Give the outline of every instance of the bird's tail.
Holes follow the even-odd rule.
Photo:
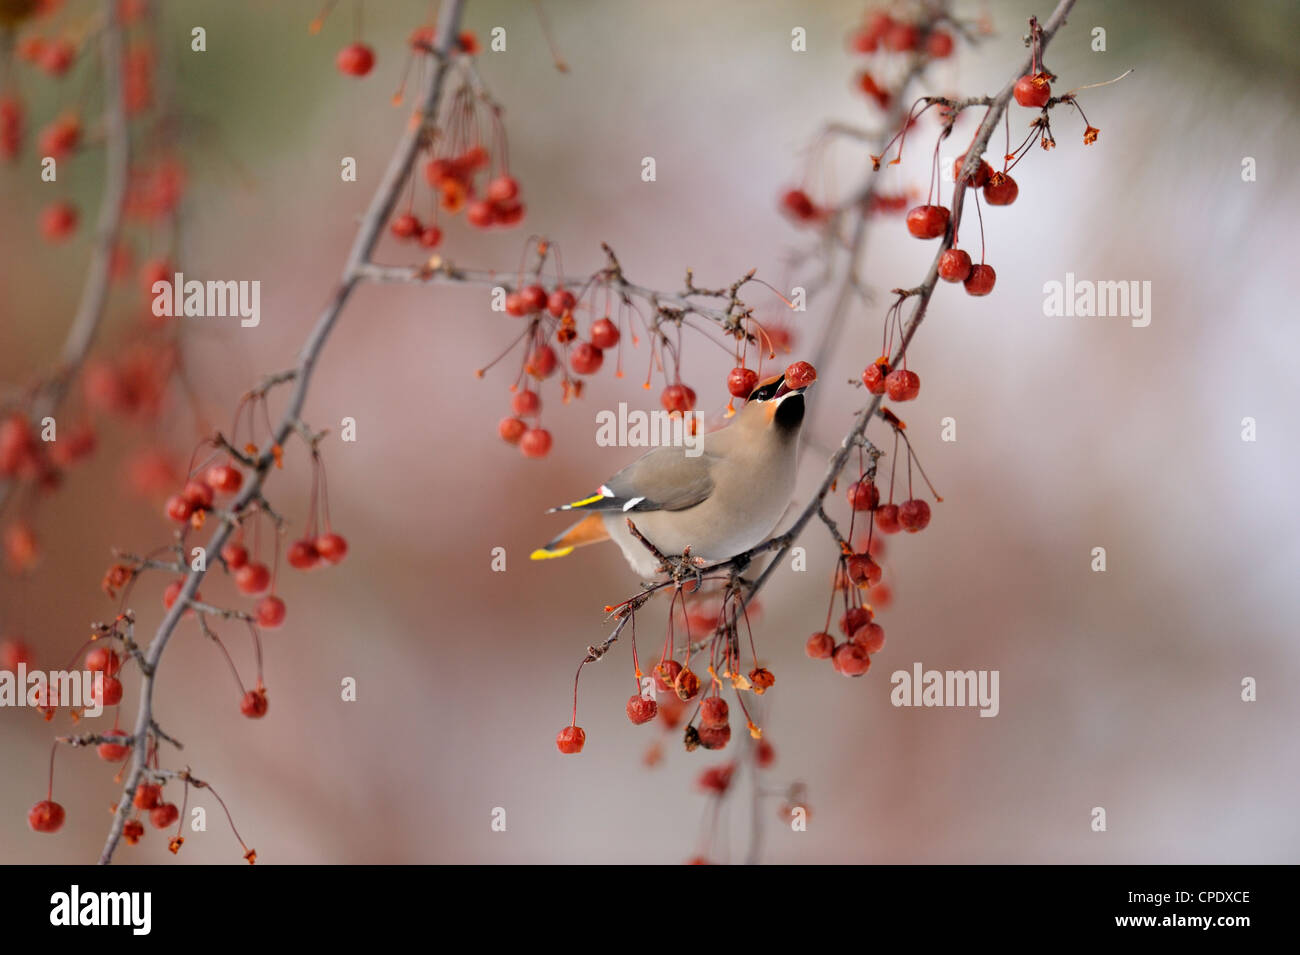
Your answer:
[[[570,527],[566,531],[543,546],[531,553],[530,558],[534,560],[554,558],[566,556],[578,547],[608,539],[609,535],[601,514],[594,512]]]

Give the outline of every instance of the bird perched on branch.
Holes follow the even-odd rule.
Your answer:
[[[533,560],[566,556],[578,547],[611,539],[618,544],[630,566],[644,580],[652,580],[662,568],[660,559],[630,531],[627,521],[662,554],[674,558],[685,552],[710,564],[728,560],[767,540],[784,513],[795,489],[798,438],[805,412],[804,393],[816,377],[811,365],[798,361],[785,374],[761,381],[726,428],[702,436],[702,449],[693,457],[682,447],[666,446],[655,448],[607,480],[590,496],[550,511],[584,511],[585,517],[530,555]]]

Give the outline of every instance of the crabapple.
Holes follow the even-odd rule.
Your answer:
[[[512,409],[517,416],[523,417],[536,415],[540,411],[541,403],[539,395],[531,390],[525,389],[516,393],[512,399]]]
[[[870,666],[870,658],[866,650],[860,645],[851,641],[837,646],[832,655],[832,664],[836,671],[844,675],[853,677],[860,676],[866,673]]]
[[[498,427],[500,437],[508,443],[517,445],[527,428],[527,424],[519,418],[513,417],[506,417],[501,420]]]
[[[521,453],[526,457],[539,458],[546,456],[552,445],[552,437],[549,431],[539,428],[534,428],[525,431],[520,440],[519,445]]]
[[[284,601],[275,595],[267,595],[260,600],[255,609],[257,620],[262,627],[270,629],[281,626],[286,616],[286,607]]]
[[[343,560],[348,551],[348,544],[344,536],[331,531],[317,537],[315,541],[315,547],[322,558],[330,564],[337,564]]]
[[[237,571],[245,566],[249,560],[249,552],[243,545],[235,542],[229,542],[222,548],[220,556],[229,569]]]
[[[97,753],[100,758],[106,761],[115,762],[124,758],[130,750],[132,739],[128,734],[120,730],[113,730],[103,735],[106,739],[97,746]],[[114,741],[109,741],[110,737]]]
[[[1040,108],[1045,106],[1051,97],[1051,89],[1047,74],[1042,73],[1031,75],[1024,75],[1017,80],[1013,90],[1013,94],[1017,102],[1022,106],[1029,108]]]
[[[37,803],[29,810],[28,817],[29,826],[36,832],[52,833],[58,831],[63,824],[65,817],[65,811],[60,804],[51,800],[44,800]]]
[[[579,342],[570,354],[570,365],[574,372],[581,375],[588,375],[596,373],[600,368],[603,362],[603,351],[590,342]]]
[[[590,335],[592,344],[597,348],[603,350],[614,347],[620,339],[620,332],[616,325],[608,318],[600,318],[591,325]]]
[[[883,627],[877,623],[871,622],[855,630],[850,637],[851,642],[858,644],[869,654],[878,652],[883,648],[885,641],[885,635]]]
[[[916,533],[924,529],[929,524],[931,516],[931,509],[926,501],[919,499],[912,499],[903,502],[899,509],[899,523],[908,533]]]
[[[963,282],[969,275],[972,268],[972,261],[969,254],[963,250],[953,248],[945,251],[940,258],[938,269],[938,276],[948,282]]]
[[[805,645],[805,651],[808,656],[815,659],[823,659],[831,657],[835,644],[834,639],[829,633],[819,632],[810,636]]]
[[[1012,204],[1018,196],[1018,185],[1012,177],[1003,173],[995,173],[986,184],[983,189],[984,198],[989,205],[1004,206]]]
[[[784,377],[786,386],[792,390],[807,386],[816,380],[816,372],[811,363],[804,361],[796,361],[787,367]]]
[[[715,750],[724,748],[730,740],[731,734],[730,724],[723,724],[715,726],[701,726],[698,731],[699,742],[705,749]]]
[[[638,725],[643,724],[653,719],[657,714],[658,707],[656,701],[637,694],[629,698],[626,708],[627,716],[632,723]]]
[[[725,700],[717,696],[706,698],[702,703],[700,710],[700,721],[702,726],[716,727],[728,724],[729,708]]]
[[[891,503],[880,507],[874,512],[875,518],[875,528],[883,534],[895,534],[902,530],[899,517],[899,506]]]
[[[263,593],[269,588],[271,581],[271,574],[269,569],[265,564],[255,561],[250,561],[237,570],[235,577],[236,586],[243,594],[256,595]]]
[[[286,552],[286,559],[290,566],[296,569],[305,570],[316,566],[321,559],[313,538],[304,538],[291,543]]]
[[[353,43],[341,49],[336,58],[336,67],[343,74],[359,77],[364,76],[370,72],[375,62],[375,56],[372,50],[367,45],[360,43]]]
[[[870,511],[878,506],[880,498],[879,490],[869,478],[863,478],[849,487],[847,494],[848,499],[853,510],[858,511]]]
[[[680,384],[673,384],[665,387],[661,395],[661,403],[666,410],[671,413],[675,412],[684,413],[691,410],[695,407],[696,397],[695,391],[688,386]]]
[[[103,671],[106,676],[113,676],[120,670],[121,660],[119,656],[113,649],[101,646],[91,649],[87,654],[85,660],[85,669],[92,671]]]
[[[890,372],[890,367],[887,359],[883,356],[864,369],[861,378],[869,393],[876,395],[884,394],[886,390],[886,379]]]
[[[914,372],[907,369],[895,369],[886,378],[886,389],[891,400],[898,401],[912,400],[919,394],[920,386],[919,376]]]
[[[537,379],[545,379],[555,372],[557,360],[553,347],[544,344],[538,347],[530,356],[525,366],[526,372]]]
[[[241,713],[246,717],[254,719],[260,718],[265,715],[268,709],[268,702],[265,690],[260,687],[245,692],[240,704]]]
[[[572,311],[576,304],[576,299],[572,292],[562,288],[558,288],[549,295],[546,308],[553,317],[561,317],[566,313]]]
[[[981,296],[989,294],[993,289],[996,279],[996,273],[991,266],[981,264],[973,266],[969,275],[964,282],[965,289],[971,296]]]
[[[236,494],[240,489],[243,481],[242,474],[238,469],[229,464],[210,466],[205,476],[207,484],[211,486],[215,492],[226,495]]]
[[[729,372],[727,381],[729,393],[734,397],[741,398],[747,398],[757,385],[758,377],[757,372],[751,369],[743,367],[735,367]]]
[[[179,817],[179,810],[174,803],[163,803],[150,811],[150,822],[155,828],[162,829],[167,828],[176,822]]]
[[[654,668],[654,678],[657,689],[661,692],[668,692],[673,689],[676,678],[683,668],[679,662],[670,659],[661,662]]]
[[[586,735],[583,729],[575,725],[565,726],[557,735],[556,744],[560,752],[567,755],[580,753],[585,743]]]
[[[136,808],[144,810],[151,810],[161,803],[161,785],[144,782],[140,782],[137,786],[133,798],[133,804]]]
[[[923,239],[932,239],[943,235],[948,226],[950,213],[947,207],[938,205],[923,205],[912,208],[907,214],[906,221],[908,230],[913,236]]]

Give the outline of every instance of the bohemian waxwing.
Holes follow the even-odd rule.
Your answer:
[[[791,389],[782,375],[760,382],[726,428],[703,435],[697,456],[687,456],[685,447],[665,446],[655,448],[606,481],[592,496],[550,510],[591,512],[530,556],[533,560],[567,556],[574,548],[613,538],[636,573],[647,582],[655,577],[659,561],[628,529],[627,519],[666,556],[679,557],[689,545],[691,556],[713,563],[727,560],[763,542],[772,533],[791,500],[796,480],[796,452],[808,385]]]

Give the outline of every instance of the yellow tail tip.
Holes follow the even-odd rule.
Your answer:
[[[575,548],[571,546],[552,550],[541,548],[533,551],[530,555],[530,560],[539,560],[563,557],[571,553]]]

